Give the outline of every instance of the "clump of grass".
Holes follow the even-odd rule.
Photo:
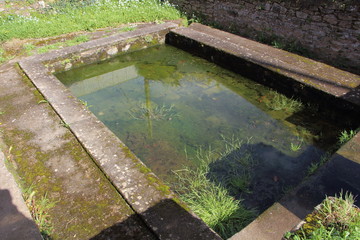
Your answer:
[[[291,142],[290,145],[290,147],[291,151],[296,152],[300,150],[302,146],[303,142],[303,139],[298,139],[300,140],[296,143]]]
[[[304,107],[303,106],[302,102],[298,100],[293,98],[289,98],[284,95],[279,93],[275,91],[271,91],[269,95],[268,96],[264,96],[262,101],[264,102],[269,109],[276,111],[281,111],[296,112],[302,109]]]
[[[306,223],[298,230],[294,232],[289,232],[285,234],[285,239],[299,240],[322,239],[335,239],[339,240],[352,239],[360,239],[360,209],[354,205],[355,199],[351,193],[345,192],[347,193],[340,192],[339,196],[331,197],[327,197],[314,212],[306,217]]]
[[[149,106],[148,106],[144,103],[140,103],[135,107],[133,108],[128,111],[129,115],[134,119],[139,120],[145,120],[149,118],[155,120],[171,120],[176,117],[178,117],[178,113],[175,110],[174,105],[167,106],[165,105],[159,106],[154,103],[153,103]]]
[[[37,197],[36,192],[37,191],[34,191],[32,186],[31,186],[23,190],[23,197],[25,201],[36,224],[37,224],[44,239],[50,239],[49,237],[53,231],[53,227],[50,219],[50,215],[48,213],[49,209],[50,209],[55,206],[55,202],[51,202],[47,197],[45,193],[45,195],[41,197]]]
[[[180,170],[174,172],[177,178],[177,183],[175,187],[175,190],[183,201],[188,204],[191,209],[210,227],[225,239],[231,236],[242,229],[254,219],[256,214],[254,210],[246,209],[240,201],[233,198],[225,187],[215,183],[208,178],[208,174],[210,170],[209,165],[217,159],[219,155],[210,149],[206,151],[200,148],[197,152],[196,157],[200,163],[197,168],[187,168]],[[239,142],[230,142],[234,146],[238,146]],[[230,151],[231,146],[227,146],[227,150]],[[243,181],[240,181],[239,185],[243,185]]]
[[[60,0],[53,3],[42,12],[34,12],[29,16],[22,16],[14,14],[6,14],[0,15],[0,42],[16,38],[20,39],[45,37],[58,35],[66,33],[84,30],[89,31],[99,28],[114,26],[131,22],[152,22],[158,20],[171,20],[178,19],[182,16],[178,10],[166,1],[154,0],[149,0],[145,1],[139,0],[88,0],[82,1]]]
[[[351,130],[349,131],[345,130],[341,132],[338,139],[339,144],[342,145],[344,144],[354,137],[357,133],[357,131]]]
[[[15,57],[12,55],[7,54],[5,50],[1,47],[0,48],[0,64],[9,60],[13,58]]]
[[[330,159],[331,155],[331,154],[332,153],[328,152],[321,156],[321,157],[319,162],[315,162],[311,163],[312,164],[308,167],[307,174],[308,176],[312,175],[316,172],[318,168],[324,164]]]
[[[0,47],[0,63],[7,61],[6,60],[5,55],[4,57],[4,52],[3,48]]]

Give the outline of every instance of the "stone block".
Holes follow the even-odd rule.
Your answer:
[[[312,15],[311,18],[312,21],[320,22],[322,19],[322,17],[318,15]]]
[[[296,12],[296,17],[298,18],[305,19],[309,16],[307,15],[309,14],[299,11]]]
[[[350,29],[352,25],[352,22],[350,21],[339,21],[338,24],[338,26],[345,28],[349,28]]]
[[[270,11],[270,10],[272,6],[271,4],[267,2],[264,7],[265,12],[266,11]]]
[[[272,11],[276,13],[280,13],[281,9],[282,6],[276,3],[274,3],[271,9]]]
[[[337,25],[338,21],[338,19],[333,15],[325,15],[323,18],[324,21],[328,23],[333,25]]]

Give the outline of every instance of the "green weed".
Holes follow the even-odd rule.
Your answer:
[[[241,145],[241,141],[234,137],[227,139],[223,137],[224,141],[227,142],[224,153],[217,153],[210,148],[206,150],[199,148],[196,155],[196,160],[201,163],[195,168],[187,168],[174,172],[177,179],[177,183],[174,188],[179,194],[181,199],[206,223],[223,238],[226,239],[243,228],[255,218],[255,211],[247,209],[242,205],[241,200],[236,200],[231,196],[226,188],[211,181],[208,176],[210,169],[209,165],[215,161],[221,156],[224,156],[231,152],[235,149],[239,149]],[[251,178],[250,174],[228,179],[228,183],[247,190]],[[250,160],[243,160],[251,165]]]
[[[343,145],[344,144],[354,137],[357,133],[357,131],[351,130],[349,131],[345,130],[341,132],[338,139],[340,145]]]
[[[32,54],[34,49],[36,49],[36,46],[32,44],[28,43],[26,45],[25,43],[23,47],[25,50],[27,55],[31,55]]]
[[[91,107],[93,106],[91,105],[89,105],[88,102],[80,99],[79,100],[83,106],[84,105],[87,109]]]
[[[61,126],[69,129],[70,127],[71,126],[63,121],[60,121],[60,124]]]
[[[138,103],[136,107],[133,108],[128,111],[129,115],[134,119],[139,120],[153,119],[154,120],[171,120],[174,118],[179,116],[177,112],[175,110],[175,106],[173,105],[167,106],[165,105],[159,106],[154,103],[153,102],[150,106],[146,106],[148,105],[144,103]]]
[[[5,53],[5,51],[1,46],[0,49],[0,64],[9,60],[13,58],[15,57],[13,55],[9,55]]]
[[[314,174],[317,169],[319,168],[320,164],[319,162],[315,163],[311,163],[311,164],[308,169],[307,171],[307,175],[309,176]]]
[[[296,112],[302,109],[303,105],[301,101],[291,98],[286,97],[286,96],[275,91],[271,91],[271,93],[267,96],[263,97],[262,101],[265,103],[268,108],[277,111],[282,111],[284,110],[290,112]]]
[[[291,151],[296,152],[300,150],[302,146],[303,142],[303,140],[302,138],[299,142],[295,143],[292,142],[291,141],[290,146]]]
[[[284,235],[285,239],[298,240],[317,240],[328,239],[345,240],[360,239],[360,209],[354,205],[355,200],[353,195],[347,192],[346,193],[340,192],[339,196],[331,197],[327,197],[314,212],[306,217],[306,223],[298,230],[294,232],[289,232]]]
[[[44,103],[48,103],[48,101],[44,99],[39,101],[38,100],[38,104]]]
[[[24,189],[23,190],[23,197],[26,203],[35,222],[39,227],[41,233],[44,239],[49,239],[49,235],[53,232],[53,228],[52,224],[50,220],[50,216],[48,213],[49,209],[50,209],[55,206],[56,203],[49,200],[46,195],[39,197],[36,196],[36,191],[34,191],[32,186],[29,187]]]
[[[321,157],[319,162],[310,163],[312,164],[308,167],[307,174],[308,176],[312,175],[316,172],[318,168],[324,164],[330,159],[331,155],[331,154],[332,153],[329,152],[325,153],[325,154],[321,156]]]

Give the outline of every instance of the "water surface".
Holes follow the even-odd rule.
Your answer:
[[[111,60],[75,69],[56,75],[80,99],[86,102],[92,112],[102,121],[149,167],[161,178],[171,183],[174,179],[172,171],[181,169],[185,166],[197,167],[196,153],[201,149],[212,149],[215,153],[223,152],[231,140],[238,139],[244,143],[242,147],[213,163],[209,169],[214,179],[218,179],[221,185],[224,175],[232,174],[233,168],[242,167],[236,161],[237,156],[247,152],[257,164],[252,164],[249,191],[228,189],[237,198],[244,198],[247,206],[264,210],[285,191],[299,183],[306,174],[310,164],[318,162],[325,151],[332,148],[340,128],[324,118],[313,116],[316,109],[306,108],[296,111],[286,109],[275,111],[265,104],[271,100],[274,93],[267,88],[230,71],[223,69],[212,63],[170,46],[162,45],[122,55]]]

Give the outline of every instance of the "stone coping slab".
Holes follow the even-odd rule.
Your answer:
[[[33,215],[41,214],[45,219],[46,225],[41,225],[41,232],[44,237],[49,235],[53,239],[80,239],[103,239],[107,236],[111,236],[116,239],[117,235],[127,239],[132,239],[131,236],[136,236],[140,239],[152,240],[157,239],[153,233],[144,223],[109,181],[87,153],[70,130],[63,125],[59,117],[36,89],[29,79],[25,77],[17,66],[12,63],[7,63],[0,66],[0,147],[5,155],[6,166],[17,182],[26,198],[26,202]],[[0,206],[13,213],[15,212],[15,206],[20,209],[19,202],[13,200],[11,205],[7,190],[2,192],[5,202]],[[14,224],[9,224],[11,219],[0,213],[0,232],[14,229]],[[7,189],[8,178],[9,174],[0,174],[0,187]],[[47,209],[44,215],[41,210],[42,206]],[[18,213],[16,217],[22,217]],[[4,216],[5,222],[1,221]],[[3,176],[5,183],[1,180]],[[13,233],[14,237],[19,235]]]
[[[127,202],[159,239],[222,239],[184,205],[172,191],[165,185],[100,121],[51,73],[68,69],[78,65],[87,64],[112,57],[124,51],[133,50],[165,42],[165,34],[179,25],[172,23],[164,23],[96,40],[44,54],[29,57],[19,62],[21,68],[61,118],[64,123],[73,133],[89,154]]]
[[[219,30],[197,23],[193,23],[187,28],[177,28],[172,30],[167,36],[167,43],[198,55],[241,74],[242,75],[275,89],[288,95],[293,95],[334,107],[335,105],[338,109],[355,111],[360,114],[359,110],[360,104],[360,76],[347,72],[338,69],[325,64],[256,42],[236,35]]]

